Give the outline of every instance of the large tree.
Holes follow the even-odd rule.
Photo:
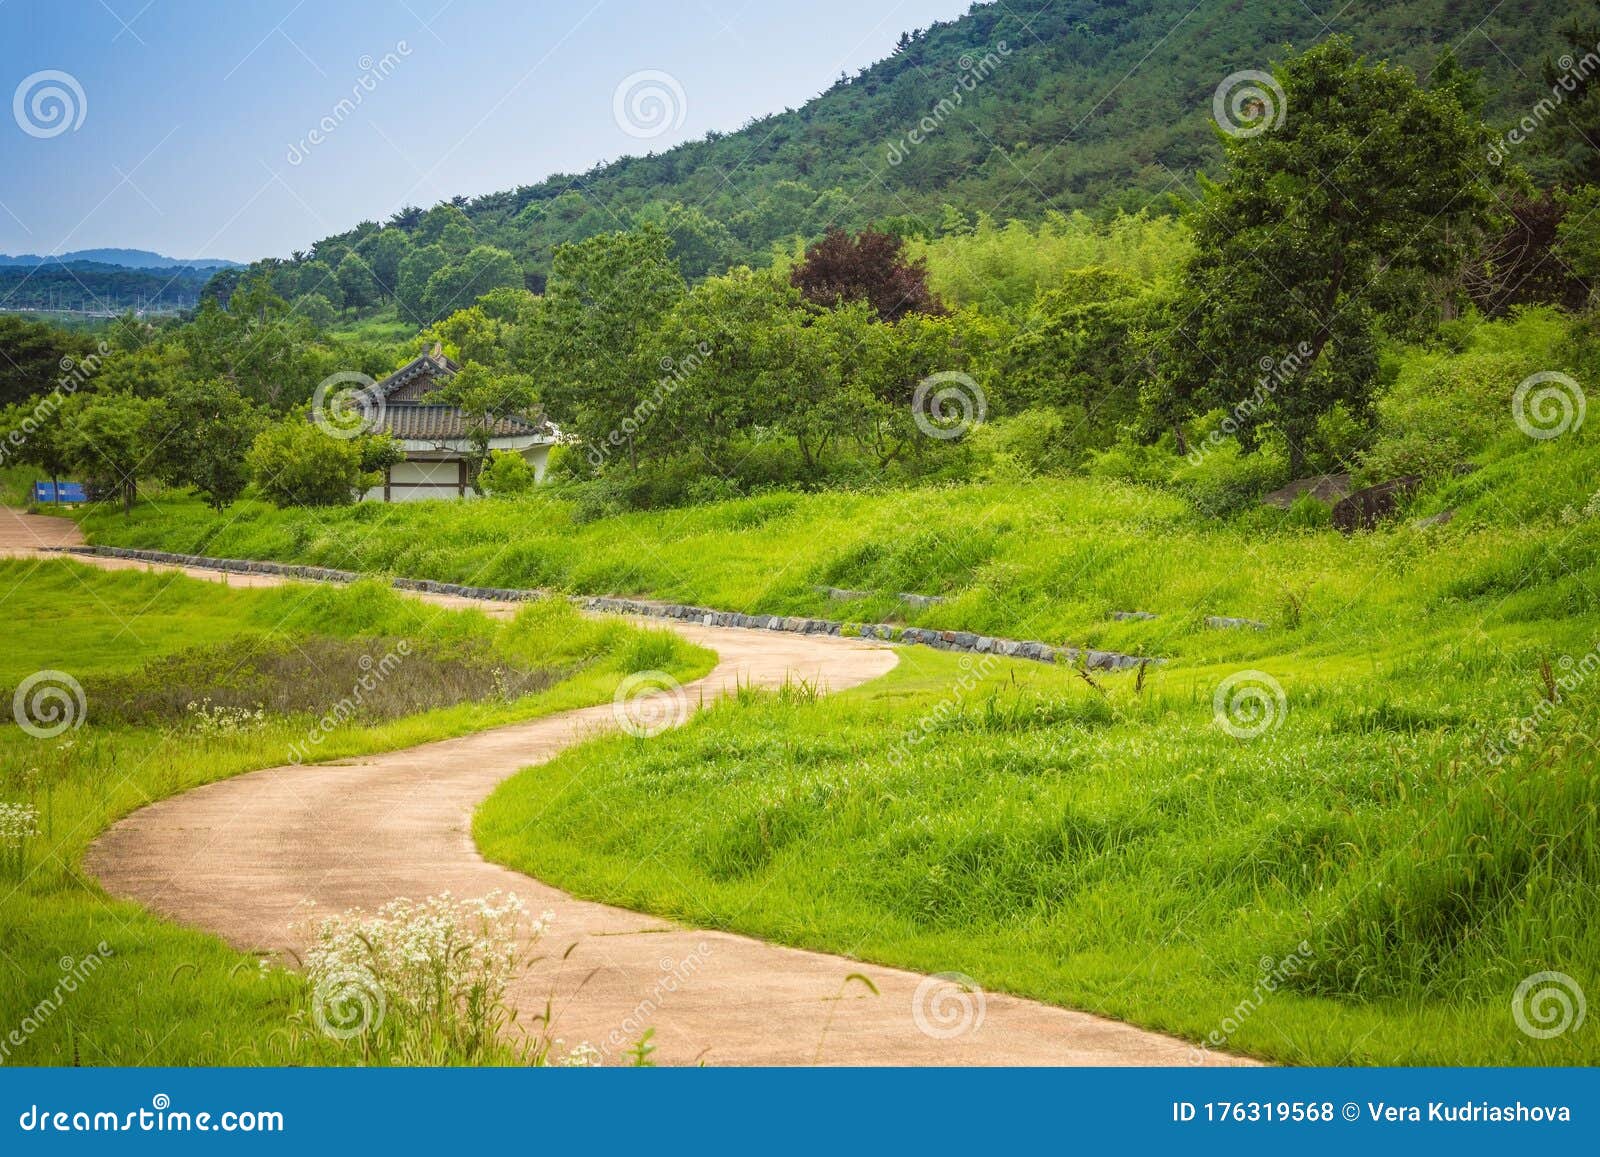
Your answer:
[[[894,321],[910,313],[940,313],[942,308],[929,289],[926,262],[921,258],[909,261],[902,254],[903,240],[896,235],[867,229],[854,236],[835,228],[806,250],[804,259],[792,270],[792,281],[809,302],[828,307],[865,301],[882,321]]]
[[[478,297],[499,289],[523,287],[523,279],[515,258],[507,251],[490,246],[477,246],[458,260],[447,263],[429,278],[424,292],[423,303],[429,320],[439,320],[455,310],[469,307]]]
[[[1336,37],[1284,63],[1274,74],[1283,98],[1256,130],[1225,138],[1226,174],[1222,184],[1208,184],[1195,212],[1197,253],[1188,269],[1164,361],[1166,394],[1229,411],[1228,426],[1252,450],[1269,426],[1284,438],[1292,473],[1304,474],[1319,419],[1339,404],[1358,419],[1367,416],[1377,369],[1372,302],[1381,279],[1411,275],[1442,276],[1460,268],[1463,240],[1476,235],[1492,199],[1481,179],[1481,130],[1450,91],[1426,92],[1407,70],[1358,58],[1347,39]]]
[[[250,474],[245,458],[265,421],[251,403],[224,381],[183,381],[176,382],[157,400],[149,416],[149,438],[156,475],[169,484],[189,486],[215,510],[222,511],[242,493]]]
[[[670,251],[670,240],[662,230],[648,225],[634,231],[603,234],[557,249],[542,308],[536,313],[538,330],[532,345],[530,363],[522,368],[542,378],[541,398],[556,422],[592,448],[624,448],[629,464],[637,464],[637,432],[631,429],[631,417],[659,376],[662,367],[652,357],[651,340],[661,320],[685,293],[685,284]]]
[[[157,401],[113,392],[74,395],[64,404],[59,418],[64,424],[62,443],[75,469],[87,480],[93,493],[100,498],[119,497],[125,513],[132,510],[140,479],[155,473],[157,443],[153,440],[151,420]]]
[[[88,351],[89,343],[80,336],[47,324],[12,315],[0,315],[0,366],[5,370],[0,376],[0,405],[47,393],[65,380],[71,380],[74,366]]]
[[[376,303],[380,295],[380,288],[371,268],[362,256],[352,250],[343,258],[336,270],[336,281],[346,307],[357,312]]]

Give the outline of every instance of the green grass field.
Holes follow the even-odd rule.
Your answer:
[[[1592,987],[1599,943],[1594,926],[1600,755],[1583,732],[1598,698],[1589,687],[1563,705],[1529,758],[1490,768],[1466,738],[1472,724],[1524,710],[1537,695],[1536,670],[1487,645],[1330,663],[1310,654],[1283,655],[1264,665],[1286,692],[1273,726],[1257,739],[1232,737],[1213,722],[1213,690],[1231,664],[1162,669],[1136,693],[1132,674],[1104,678],[1104,696],[1068,672],[1008,660],[986,665],[912,647],[890,677],[833,699],[752,695],[718,706],[697,724],[646,743],[608,739],[508,780],[480,811],[475,833],[486,855],[586,897],[918,971],[963,971],[985,987],[1088,1009],[1266,1059],[1297,1064],[1575,1064],[1600,1060],[1600,1041],[1588,1030],[1539,1041],[1516,1030],[1510,996],[1523,976],[1556,969]]]
[[[245,771],[285,763],[309,723],[361,675],[355,654],[382,654],[404,638],[413,648],[408,658],[441,705],[390,718],[358,719],[327,734],[320,759],[396,748],[607,699],[624,671],[663,665],[685,680],[710,669],[710,653],[621,624],[582,619],[560,600],[534,604],[509,623],[428,606],[377,584],[236,589],[161,572],[106,572],[65,562],[0,562],[0,600],[9,621],[9,645],[0,657],[0,684],[9,705],[13,687],[42,667],[65,671],[83,686],[87,723],[53,738],[37,738],[10,724],[0,731],[0,801],[37,810],[37,835],[0,852],[0,1022],[22,1042],[0,1037],[3,1064],[165,1065],[347,1062],[352,1056],[301,1023],[305,999],[297,973],[267,970],[210,936],[183,929],[106,895],[80,866],[85,847],[112,821],[154,800]],[[279,674],[286,654],[305,656],[306,667],[287,678],[304,700],[297,710],[268,713],[244,729],[206,729],[184,704],[190,699],[248,696],[256,687],[248,675],[266,656]],[[537,693],[451,703],[450,690],[473,685],[462,675],[485,663],[526,674]],[[113,708],[124,698],[158,714],[129,724]],[[55,1009],[40,1009],[76,967],[76,989]]]

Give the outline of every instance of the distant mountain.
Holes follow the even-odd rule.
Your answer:
[[[15,255],[0,254],[0,266],[29,267],[49,264],[70,265],[85,262],[136,270],[161,270],[181,267],[212,270],[238,267],[241,263],[220,259],[178,259],[147,250],[118,248],[100,248],[74,251],[57,255],[43,256],[33,254]]]

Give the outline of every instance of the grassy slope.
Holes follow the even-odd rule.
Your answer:
[[[1245,523],[1219,524],[1198,517],[1182,500],[1153,489],[1079,479],[986,484],[887,494],[775,494],[701,507],[631,515],[574,526],[570,504],[547,494],[506,502],[358,506],[340,509],[280,511],[246,500],[218,519],[196,501],[165,498],[126,517],[109,511],[92,514],[85,524],[94,541],[242,557],[292,560],[413,576],[513,586],[552,586],[583,593],[643,594],[730,609],[876,621],[902,614],[896,592],[945,595],[945,604],[907,617],[917,623],[1174,656],[1243,658],[1279,648],[1278,638],[1226,636],[1202,628],[1206,615],[1242,616],[1336,641],[1348,651],[1384,643],[1396,619],[1422,615],[1457,598],[1527,588],[1507,606],[1485,606],[1498,622],[1530,602],[1595,610],[1588,573],[1600,544],[1589,527],[1575,527],[1556,569],[1548,544],[1565,530],[1550,525],[1563,505],[1583,506],[1592,487],[1594,456],[1581,433],[1570,440],[1517,447],[1513,456],[1426,498],[1418,509],[1462,508],[1454,525],[1424,535],[1407,528],[1348,539],[1328,531],[1299,528],[1275,512]],[[842,604],[815,591],[817,583],[877,594]],[[1144,610],[1161,616],[1150,622],[1112,622],[1111,610]],[[1541,581],[1523,584],[1514,567],[1534,566]]]
[[[28,842],[23,870],[0,875],[0,1024],[16,1027],[62,978],[59,959],[84,960],[103,940],[115,955],[1,1063],[169,1064],[337,1063],[343,1055],[315,1035],[291,1030],[301,999],[298,978],[277,970],[259,975],[255,964],[209,936],[177,927],[108,897],[79,867],[89,841],[115,819],[156,799],[251,769],[282,763],[309,720],[272,718],[262,730],[214,739],[156,729],[96,726],[91,700],[88,725],[54,740],[33,739],[12,726],[0,730],[0,800],[32,802],[41,811],[41,836]],[[130,670],[165,655],[246,635],[367,637],[379,632],[442,644],[469,636],[486,637],[506,657],[538,659],[579,672],[547,691],[510,703],[448,707],[391,722],[335,730],[320,749],[325,758],[391,749],[597,701],[609,696],[641,633],[619,624],[578,620],[557,603],[503,626],[474,613],[440,611],[376,586],[233,589],[160,573],[105,572],[66,562],[42,564],[0,562],[0,604],[7,613],[10,645],[0,657],[0,687],[11,687],[40,666],[61,668],[92,685],[95,676]],[[669,664],[685,679],[710,668],[710,653],[680,645]]]
[[[966,972],[984,986],[1108,1014],[1201,1041],[1285,1063],[1574,1064],[1600,1061],[1600,1043],[1591,1031],[1539,1042],[1515,1031],[1509,996],[1522,976],[1552,968],[1595,983],[1596,796],[1600,796],[1600,758],[1588,744],[1504,774],[1465,757],[1455,723],[1529,695],[1502,667],[1453,652],[1444,662],[1378,658],[1344,678],[1311,677],[1321,666],[1298,657],[1275,660],[1290,703],[1283,726],[1254,742],[1231,738],[1211,725],[1214,671],[1166,669],[1135,696],[1128,676],[1109,678],[1110,704],[1067,672],[1003,662],[981,679],[956,657],[912,649],[888,679],[817,704],[755,696],[720,706],[696,725],[648,743],[603,740],[507,781],[481,809],[475,831],[485,855],[594,899],[912,969]],[[1257,987],[1306,942],[1312,950],[1264,1000]],[[898,746],[956,701],[926,740]],[[1493,708],[1473,689],[1485,680],[1502,682]],[[1483,813],[1495,799],[1517,807],[1517,819]],[[1591,692],[1569,708],[1568,725],[1597,702]],[[1561,776],[1568,790],[1544,796],[1540,777]]]

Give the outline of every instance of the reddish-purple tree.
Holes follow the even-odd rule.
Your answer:
[[[792,270],[791,281],[807,300],[826,307],[857,301],[866,301],[883,321],[892,322],[910,313],[941,314],[945,310],[929,288],[925,260],[906,261],[902,254],[902,238],[867,228],[853,237],[842,229],[833,229],[821,240],[808,248],[803,261]]]
[[[1464,289],[1481,310],[1491,316],[1499,316],[1521,304],[1554,303],[1575,311],[1583,308],[1589,297],[1589,287],[1554,252],[1558,228],[1565,214],[1564,206],[1547,192],[1530,197],[1519,193],[1511,196],[1506,204],[1508,220],[1500,233],[1487,239],[1475,264],[1468,266],[1463,275]]]

